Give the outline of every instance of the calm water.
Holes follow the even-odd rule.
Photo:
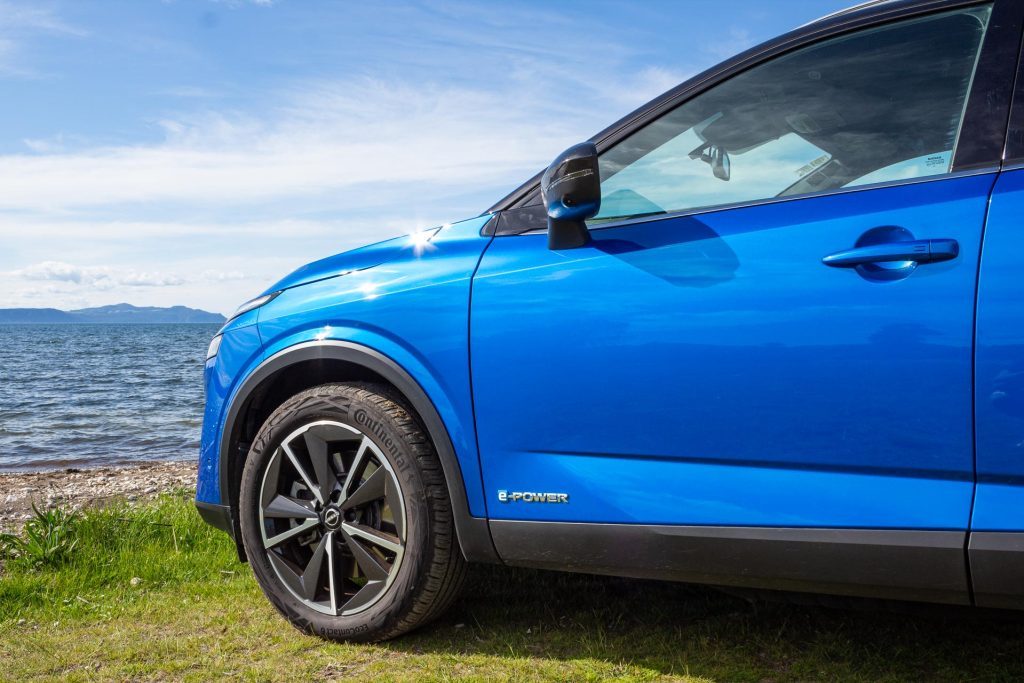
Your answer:
[[[202,372],[207,344],[220,326],[216,324],[98,325],[0,325],[0,470],[28,470],[103,464],[123,464],[145,460],[180,460],[197,458],[203,403]]]

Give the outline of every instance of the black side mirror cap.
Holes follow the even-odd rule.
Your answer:
[[[558,155],[542,175],[541,182],[542,199],[548,215],[548,248],[555,250],[576,248],[589,244],[590,238],[585,221],[600,212],[601,194],[597,149],[593,142],[584,142],[571,147]]]

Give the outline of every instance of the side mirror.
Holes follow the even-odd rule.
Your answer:
[[[590,240],[585,221],[598,213],[601,201],[601,193],[597,151],[593,142],[586,142],[571,147],[559,155],[544,172],[541,179],[541,193],[548,217],[548,248],[555,250],[576,248],[586,245]]]

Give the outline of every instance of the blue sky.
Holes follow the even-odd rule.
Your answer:
[[[376,240],[478,214],[560,152],[698,71],[750,46],[850,3],[846,0],[682,0],[675,2],[391,2],[84,0],[61,2],[0,0],[0,306],[80,307],[126,301],[139,305],[185,305],[226,312],[302,263]]]

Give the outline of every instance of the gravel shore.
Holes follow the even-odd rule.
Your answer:
[[[40,508],[63,506],[76,510],[117,500],[138,501],[152,498],[162,492],[180,488],[195,488],[196,463],[187,461],[147,463],[123,467],[74,468],[30,473],[0,473],[0,530],[8,531],[18,528],[23,521],[31,516],[33,502]]]

